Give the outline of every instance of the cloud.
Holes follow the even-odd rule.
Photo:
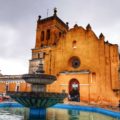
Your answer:
[[[22,60],[15,58],[11,59],[13,58],[8,59],[0,58],[0,69],[2,74],[6,74],[8,75],[12,74],[10,75],[15,74],[23,74],[28,73],[28,69],[29,69],[28,65],[28,61],[24,60]]]
[[[0,42],[1,40],[2,44],[0,44],[0,57],[9,57],[12,53],[13,52],[12,49],[14,45],[15,47],[16,42],[20,36],[19,35],[18,31],[12,27],[11,26],[1,25],[0,26]]]
[[[2,72],[2,74],[20,74],[27,73],[28,71],[29,66],[27,65],[29,65],[28,61],[28,57],[30,60],[30,54],[31,53],[26,54],[28,51],[29,49],[29,53],[30,52],[29,48],[28,50],[25,51],[24,46],[25,48],[26,42],[22,43],[24,42],[20,39],[24,39],[23,38],[21,34],[23,33],[19,32],[16,28],[13,28],[13,26],[7,25],[0,25],[0,42],[1,40],[0,49],[0,69]]]

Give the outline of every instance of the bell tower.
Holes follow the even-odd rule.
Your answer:
[[[58,43],[61,37],[65,34],[66,34],[69,28],[68,26],[68,22],[66,23],[63,22],[57,15],[57,10],[58,9],[54,8],[54,12],[53,16],[47,17],[48,18],[41,19],[41,16],[38,16],[36,32],[36,40],[35,47],[36,48],[32,49],[32,58],[29,62],[29,73],[34,73],[36,70],[40,62],[42,62],[44,64],[45,57],[46,51],[53,47],[57,46]]]
[[[68,30],[68,23],[65,24],[61,19],[57,17],[57,10],[58,9],[54,8],[54,12],[53,16],[42,19],[41,20],[41,16],[38,17],[37,25],[36,36],[36,40],[35,49],[37,49],[44,48],[44,47],[56,45],[58,43],[59,39],[62,35],[63,34],[67,32]]]

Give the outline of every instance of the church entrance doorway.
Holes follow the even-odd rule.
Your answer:
[[[79,88],[80,90],[79,81],[76,79],[71,79],[69,83],[69,97],[68,97],[70,101],[73,101],[80,102],[80,97]]]

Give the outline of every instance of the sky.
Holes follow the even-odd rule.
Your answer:
[[[101,32],[104,34],[106,42],[107,40],[111,43],[120,45],[120,14],[119,16],[120,8],[120,0],[0,0],[0,69],[2,74],[21,74],[28,73],[29,67],[29,61],[31,58],[31,49],[34,48],[35,44],[36,30],[36,25],[38,17],[39,14],[43,17],[41,18],[45,18],[48,16],[52,16],[53,14],[53,10],[56,6],[58,12],[57,13],[58,17],[62,19],[65,22],[69,22],[69,27],[71,28],[75,25],[73,24],[77,24],[80,26],[86,27],[89,22],[93,30],[98,37]]]

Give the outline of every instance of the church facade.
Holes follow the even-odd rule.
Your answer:
[[[73,101],[85,101],[91,103],[105,103],[111,105],[117,105],[120,98],[120,90],[119,69],[119,59],[118,44],[111,44],[107,41],[105,43],[105,36],[101,33],[99,37],[96,36],[89,24],[84,28],[75,24],[73,28],[68,28],[68,23],[64,23],[57,15],[57,11],[55,8],[53,16],[42,19],[40,15],[37,22],[36,35],[36,40],[35,47],[32,51],[32,58],[29,62],[29,73],[35,73],[38,67],[39,63],[43,63],[45,73],[55,75],[57,78],[56,82],[52,83],[52,84],[47,86],[47,91],[52,92],[64,92],[68,93],[68,100]]]

